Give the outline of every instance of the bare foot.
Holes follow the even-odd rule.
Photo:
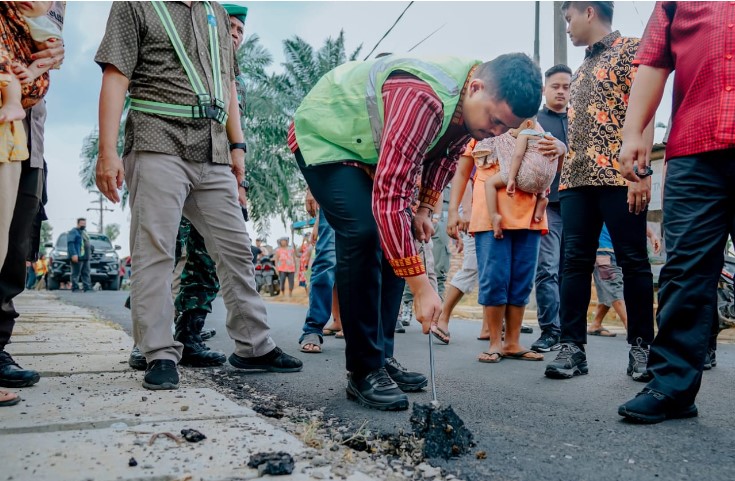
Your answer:
[[[503,237],[503,232],[501,226],[502,217],[500,214],[496,214],[492,216],[492,224],[494,233],[494,237],[497,239],[502,239]]]
[[[5,123],[24,119],[26,115],[23,109],[20,104],[9,103],[11,104],[6,104],[0,107],[0,123]]]

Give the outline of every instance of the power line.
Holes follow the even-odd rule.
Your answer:
[[[443,24],[428,35],[408,50],[407,52],[411,52],[413,50],[425,41],[427,40],[440,30],[445,26],[448,24],[446,22]]]
[[[642,26],[645,28],[645,26],[639,11],[638,10],[635,0],[632,3],[640,21]]]
[[[380,44],[388,35],[393,29],[401,19],[406,12],[412,5],[415,1],[411,1],[403,11],[398,17],[393,24],[385,33],[379,40],[376,44],[363,60],[367,60],[370,56],[377,48]]]

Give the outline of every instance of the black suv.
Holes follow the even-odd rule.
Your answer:
[[[120,249],[120,246],[113,246],[105,234],[89,233],[91,248],[90,271],[92,284],[99,282],[103,290],[118,290],[120,286],[120,268],[118,255],[115,251]],[[61,282],[70,282],[71,263],[68,253],[67,233],[63,233],[58,238],[55,246],[49,255],[49,268],[47,280],[47,289],[52,290],[59,289]],[[45,247],[54,247],[48,243]]]

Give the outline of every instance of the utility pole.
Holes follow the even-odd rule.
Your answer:
[[[96,191],[90,191],[90,193],[99,195],[98,200],[91,202],[95,203],[99,203],[99,207],[92,207],[85,209],[88,211],[99,211],[99,222],[97,225],[99,233],[104,233],[104,229],[103,216],[104,211],[113,212],[115,211],[104,206],[105,198],[100,192]]]
[[[554,35],[554,64],[567,64],[567,46],[566,23],[561,10],[561,6],[563,2],[557,1],[553,1]]]
[[[535,27],[534,50],[534,57],[533,59],[536,65],[540,66],[540,1],[535,1]]]

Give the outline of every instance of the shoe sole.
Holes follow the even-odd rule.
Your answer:
[[[304,366],[300,366],[292,368],[282,368],[271,366],[255,366],[244,364],[236,360],[231,356],[229,359],[229,364],[238,369],[250,371],[261,371],[268,372],[285,373],[300,372]]]
[[[407,410],[409,406],[409,403],[407,399],[390,403],[376,403],[366,399],[357,392],[352,390],[349,384],[346,390],[347,399],[354,401],[363,406],[372,409],[384,411],[394,411]]]
[[[655,416],[644,415],[639,413],[631,412],[627,410],[622,406],[619,407],[618,414],[630,421],[641,424],[654,424],[673,419],[684,419],[696,417],[698,416],[698,410],[695,404],[693,405],[683,411],[674,413],[666,413],[661,415]]]
[[[224,355],[221,360],[203,361],[205,362],[199,361],[193,361],[182,358],[179,364],[183,366],[190,367],[215,367],[224,365],[227,361],[227,359]]]
[[[31,379],[32,380],[20,381],[4,380],[0,383],[0,387],[14,388],[18,388],[29,387],[34,385],[40,381],[40,374],[38,374]]]
[[[401,321],[401,324],[406,327],[410,326],[411,324],[411,322],[409,321]]]
[[[550,369],[547,368],[545,372],[545,376],[554,379],[570,379],[575,376],[588,374],[588,367],[586,362],[571,369],[556,369],[558,368]]]
[[[627,371],[627,375],[631,377],[634,381],[641,382],[647,382],[651,380],[652,376],[647,372],[642,374],[640,373],[636,373],[628,367]]]
[[[144,388],[151,390],[177,390],[179,387],[179,383],[168,383],[168,382],[160,384],[153,384],[149,383],[144,380],[142,384]]]
[[[535,352],[546,353],[560,349],[555,347],[560,345],[558,344],[555,345],[548,348],[543,348],[535,346],[531,346],[531,350]]]
[[[413,384],[399,383],[394,380],[399,388],[404,392],[416,392],[420,391],[425,388],[428,384],[428,379],[426,379],[419,383]]]

